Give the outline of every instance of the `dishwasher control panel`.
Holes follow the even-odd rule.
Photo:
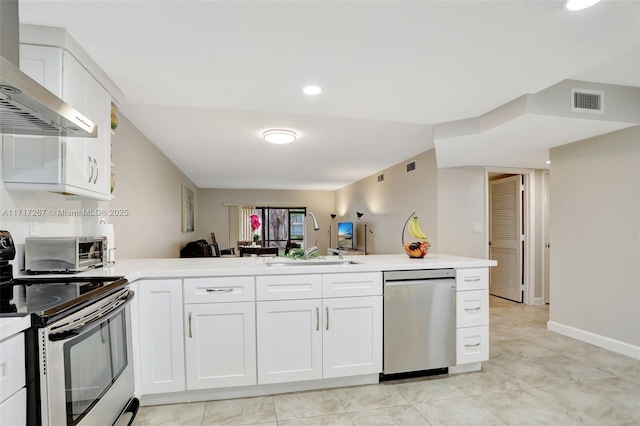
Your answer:
[[[383,272],[384,281],[394,281],[417,280],[424,280],[442,278],[455,278],[456,274],[454,269],[425,269],[421,270],[415,270],[387,271]]]

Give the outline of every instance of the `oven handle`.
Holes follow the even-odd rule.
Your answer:
[[[93,313],[77,321],[62,326],[54,333],[50,333],[48,337],[50,341],[58,341],[67,340],[78,336],[84,333],[87,329],[92,327],[97,322],[103,322],[118,314],[125,305],[130,302],[134,295],[134,291],[126,290],[112,302],[100,308]]]

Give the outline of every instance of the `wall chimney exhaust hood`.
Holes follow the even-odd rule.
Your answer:
[[[45,136],[67,136],[96,138],[98,129],[96,124],[35,81],[19,69],[18,0],[0,0],[0,134],[40,135]]]

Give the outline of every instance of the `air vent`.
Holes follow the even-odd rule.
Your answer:
[[[415,161],[411,162],[406,165],[406,172],[408,173],[413,171],[417,168],[416,167]]]
[[[604,91],[585,89],[572,88],[571,93],[571,112],[583,112],[598,113],[602,114],[604,111],[604,107],[603,103],[604,99]]]
[[[380,183],[384,181],[384,174],[381,174],[377,176],[377,182]]]

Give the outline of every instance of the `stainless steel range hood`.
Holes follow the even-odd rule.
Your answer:
[[[38,83],[19,69],[19,35],[18,0],[0,0],[0,134],[12,134],[54,136],[97,137],[97,125],[74,108],[43,87]]]

